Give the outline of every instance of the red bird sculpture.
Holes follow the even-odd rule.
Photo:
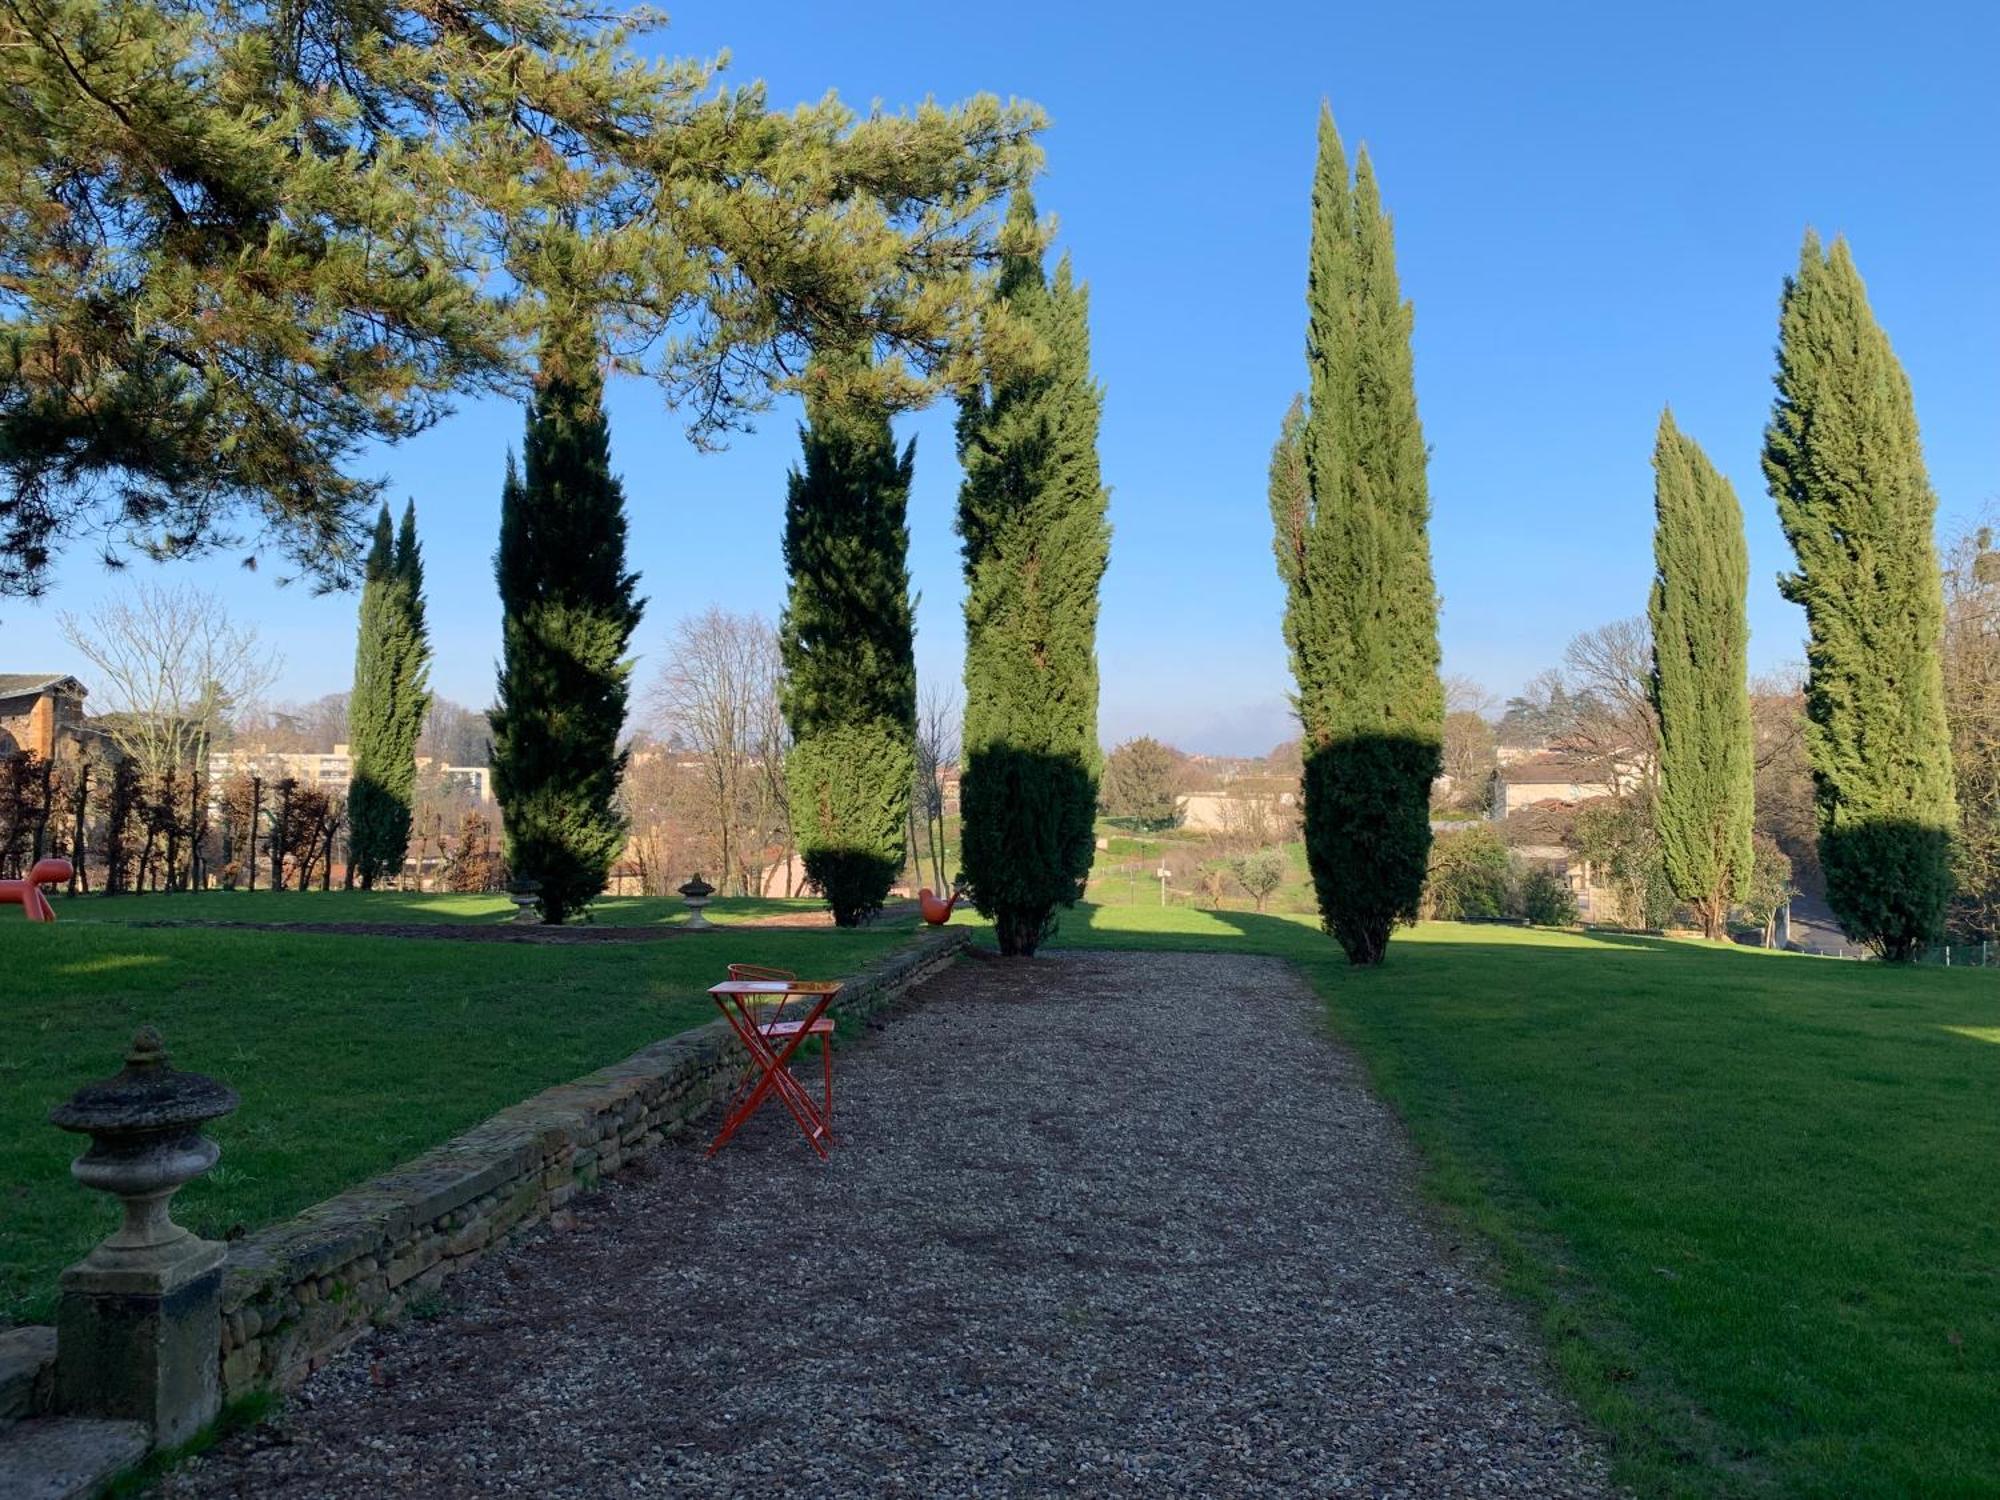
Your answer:
[[[948,901],[940,901],[928,887],[920,889],[918,897],[921,915],[926,923],[933,926],[941,926],[948,922],[961,892],[954,888]]]

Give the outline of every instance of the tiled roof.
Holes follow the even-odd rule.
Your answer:
[[[0,673],[0,698],[5,698],[35,694],[66,683],[73,684],[80,689],[81,684],[68,674],[56,673]]]
[[[1587,762],[1558,759],[1537,759],[1516,762],[1499,767],[1495,774],[1500,781],[1511,784],[1552,784],[1607,785],[1606,773],[1601,766]]]

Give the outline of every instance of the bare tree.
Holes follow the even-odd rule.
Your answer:
[[[1960,815],[1956,854],[1956,887],[1952,908],[1952,926],[1961,937],[1985,940],[2000,932],[2000,556],[1991,527],[1980,523],[1959,536],[1945,555],[1943,571],[1946,601],[1943,668],[1947,715],[1951,730]]]
[[[347,692],[330,693],[306,703],[286,702],[243,706],[234,716],[231,728],[238,741],[257,744],[275,752],[322,753],[349,739]]]
[[[98,681],[94,685],[109,710],[99,721],[113,742],[135,764],[141,776],[154,781],[201,762],[228,715],[258,699],[278,674],[278,659],[261,645],[254,627],[233,625],[218,597],[206,591],[148,581],[84,617],[65,612],[59,619],[65,640],[91,663]]]
[[[1807,751],[1803,664],[1795,664],[1754,679],[1750,685],[1755,786],[1755,829],[1769,837],[1791,862],[1791,878],[1802,888],[1818,894],[1821,882],[1817,848],[1817,810]]]
[[[1499,706],[1499,700],[1495,694],[1475,679],[1467,675],[1453,673],[1442,678],[1446,715],[1468,713],[1490,718]]]
[[[920,810],[925,824],[922,844],[912,841],[913,860],[919,848],[929,854],[933,890],[948,894],[950,877],[946,871],[947,835],[946,808],[947,774],[958,764],[964,700],[954,686],[927,683],[920,696],[917,717],[916,785],[912,805],[913,819]]]
[[[678,622],[671,639],[669,657],[652,686],[647,703],[659,736],[700,759],[705,819],[716,859],[716,881],[725,888],[733,879],[742,893],[751,893],[774,841],[787,859],[792,845],[783,796],[783,757],[788,745],[779,704],[780,662],[775,631],[763,617],[713,608]]]
[[[1657,779],[1659,734],[1650,688],[1653,660],[1650,627],[1643,615],[1620,620],[1576,636],[1566,649],[1564,678],[1571,712],[1565,735],[1571,750],[1600,764],[1614,788],[1650,791]]]

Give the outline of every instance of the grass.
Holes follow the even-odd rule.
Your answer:
[[[96,902],[70,901],[56,926],[32,926],[0,910],[0,1309],[0,1325],[50,1317],[57,1271],[102,1238],[116,1217],[109,1200],[72,1183],[67,1166],[82,1142],[47,1125],[47,1111],[81,1083],[113,1073],[139,1024],[158,1025],[179,1065],[220,1077],[243,1095],[240,1110],[211,1129],[224,1151],[220,1167],[176,1198],[179,1219],[211,1237],[262,1226],[400,1163],[531,1094],[619,1059],[649,1042],[715,1016],[702,990],[735,958],[823,974],[848,973],[908,938],[907,931],[757,930],[661,943],[558,947],[191,928],[143,928],[108,919],[79,920]],[[394,896],[208,894],[187,899],[207,912],[238,899],[261,908],[254,920],[364,920],[317,916],[327,903],[361,907],[398,921]],[[145,897],[102,902],[144,921],[181,898]],[[458,921],[457,897],[403,899]]]
[[[1309,919],[1141,906],[1079,908],[1056,941],[1081,947],[1268,952],[1299,962],[1425,1152],[1429,1190],[1495,1247],[1505,1283],[1534,1307],[1566,1384],[1613,1439],[1619,1478],[1647,1495],[2000,1495],[2000,1425],[1991,1414],[2000,1362],[2000,976],[1977,971],[1907,970],[1673,941],[1436,924],[1399,937],[1383,970],[1353,972]]]
[[[52,894],[60,923],[131,924],[163,921],[438,924],[500,922],[515,910],[505,894],[409,893],[388,891],[258,891],[155,892],[107,897],[96,893],[67,899],[59,891]],[[588,917],[601,925],[628,926],[678,923],[688,914],[679,897],[606,897],[593,904]],[[807,899],[773,900],[716,897],[706,912],[718,924],[747,917],[824,910],[821,901]]]

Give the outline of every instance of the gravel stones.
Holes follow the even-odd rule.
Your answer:
[[[1052,954],[1031,962],[963,962],[916,992],[923,1003],[841,1055],[836,1077],[839,1150],[822,1166],[780,1107],[766,1107],[713,1162],[686,1141],[639,1158],[615,1183],[570,1202],[562,1232],[544,1231],[447,1284],[444,1303],[361,1343],[307,1383],[275,1424],[229,1439],[160,1487],[170,1496],[799,1495],[1153,1495],[1590,1496],[1610,1493],[1595,1444],[1547,1387],[1546,1369],[1518,1314],[1482,1283],[1415,1200],[1413,1152],[1348,1055],[1325,1036],[1309,988],[1281,961],[1233,956]]]

